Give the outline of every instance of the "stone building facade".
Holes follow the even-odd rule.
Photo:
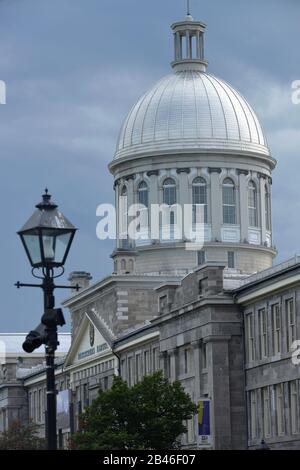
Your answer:
[[[111,386],[113,374],[119,374],[132,386],[145,375],[161,369],[170,381],[179,380],[195,402],[209,401],[211,433],[204,442],[198,432],[198,415],[187,424],[187,434],[181,438],[185,449],[260,449],[262,438],[271,449],[300,449],[300,373],[296,348],[300,325],[300,257],[291,260],[247,278],[238,289],[227,290],[224,286],[224,266],[219,263],[207,263],[199,267],[180,281],[165,282],[155,288],[150,286],[156,311],[152,319],[114,334],[101,320],[101,316],[88,310],[93,304],[93,285],[66,301],[74,317],[79,314],[81,305],[85,304],[85,312],[64,362],[63,369],[57,367],[57,388],[60,392],[64,387],[69,390],[70,419],[68,428],[58,430],[59,442],[67,442],[70,433],[78,430],[78,416],[96,396],[100,387],[103,391]],[[45,380],[45,372],[38,366],[23,377],[23,384],[31,398]],[[36,421],[38,414],[38,403],[34,411],[30,406],[30,417]],[[148,310],[147,301],[143,303],[138,299],[139,309]]]
[[[45,390],[46,388],[45,377],[40,378],[41,385],[32,396],[27,386],[24,386],[24,378],[28,376],[34,371],[38,374],[44,369],[43,363],[45,354],[42,347],[38,349],[32,354],[25,353],[22,348],[22,344],[25,339],[26,334],[0,334],[0,433],[8,429],[13,422],[28,422],[28,419],[33,418],[36,423],[44,423],[45,403]],[[57,352],[57,359],[61,361],[64,357],[70,346],[70,334],[59,334],[60,345]],[[41,430],[42,434],[44,434],[44,429]]]
[[[175,48],[173,73],[163,78],[137,101],[126,118],[121,129],[114,158],[109,167],[114,179],[117,237],[113,255],[114,273],[91,285],[89,273],[77,272],[70,276],[70,283],[79,283],[82,289],[62,304],[71,311],[71,346],[63,362],[57,365],[58,412],[63,416],[58,425],[58,438],[61,446],[65,445],[70,434],[78,429],[80,415],[101,389],[110,388],[114,376],[119,374],[132,386],[146,374],[161,369],[169,380],[179,380],[199,408],[199,414],[187,423],[187,434],[181,438],[185,449],[258,449],[263,439],[271,449],[300,449],[300,378],[295,342],[300,332],[300,257],[272,268],[275,251],[272,230],[272,172],[276,166],[257,116],[246,100],[230,85],[208,73],[204,52],[204,24],[188,15],[185,20],[172,25]],[[150,229],[154,219],[152,206],[163,204],[171,211],[178,204],[184,217],[189,206],[195,214],[201,208],[204,243],[198,248],[190,249],[189,240],[182,227],[178,232],[174,214],[166,225],[163,218],[158,218],[158,233],[153,237]],[[44,402],[35,401],[45,383],[45,370],[40,365],[23,374],[20,392],[30,397],[27,415],[43,427]],[[139,223],[135,230],[143,237],[129,238],[128,230],[133,218],[131,207],[136,203],[147,224]],[[204,406],[209,417],[205,432],[201,429]],[[193,218],[190,229],[197,224]],[[169,230],[169,239],[163,236]]]

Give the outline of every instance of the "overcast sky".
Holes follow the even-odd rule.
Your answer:
[[[97,221],[95,213],[98,204],[113,201],[112,178],[106,167],[113,156],[121,122],[132,105],[152,84],[170,71],[169,63],[173,57],[173,41],[169,25],[185,16],[185,0],[0,0],[0,78],[7,84],[7,105],[0,105],[0,189],[1,193],[0,266],[1,277],[0,332],[28,331],[38,323],[41,314],[42,292],[37,289],[15,290],[14,281],[32,282],[29,266],[16,232],[28,218],[46,185],[61,209],[80,230],[75,239],[66,268],[67,272],[86,269],[97,280],[113,271],[110,256],[114,244],[97,240],[95,233]],[[274,240],[279,251],[278,262],[300,252],[300,186],[299,182],[300,130],[300,107],[291,103],[291,82],[300,78],[300,0],[191,0],[192,16],[207,23],[206,56],[209,61],[209,71],[232,84],[248,99],[258,114],[267,134],[273,156],[279,161],[274,173],[273,194]],[[69,294],[59,292],[58,300]]]

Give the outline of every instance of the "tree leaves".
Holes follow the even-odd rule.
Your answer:
[[[183,421],[191,419],[196,412],[196,406],[191,400],[190,396],[186,394],[180,382],[170,383],[163,375],[161,371],[145,376],[142,381],[131,388],[119,377],[115,377],[111,390],[100,392],[98,397],[85,412],[82,416],[82,424],[81,429],[73,438],[72,447],[83,450],[112,450],[173,449],[179,447],[178,437],[186,431]]]

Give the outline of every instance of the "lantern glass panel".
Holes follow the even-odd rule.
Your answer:
[[[31,261],[33,265],[41,263],[41,253],[39,236],[37,233],[36,235],[32,234],[24,234],[23,236],[23,240],[29,254]]]
[[[55,255],[54,262],[57,263],[63,263],[67,250],[68,250],[71,239],[72,233],[64,233],[66,234],[61,234],[56,237],[55,244]]]

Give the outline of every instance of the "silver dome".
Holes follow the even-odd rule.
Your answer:
[[[187,70],[171,74],[161,79],[152,89],[142,96],[129,113],[122,127],[118,141],[115,159],[180,152],[214,151],[228,153],[233,152],[261,154],[266,156],[270,155],[265,136],[255,113],[245,99],[227,83],[207,73],[193,70]]]

